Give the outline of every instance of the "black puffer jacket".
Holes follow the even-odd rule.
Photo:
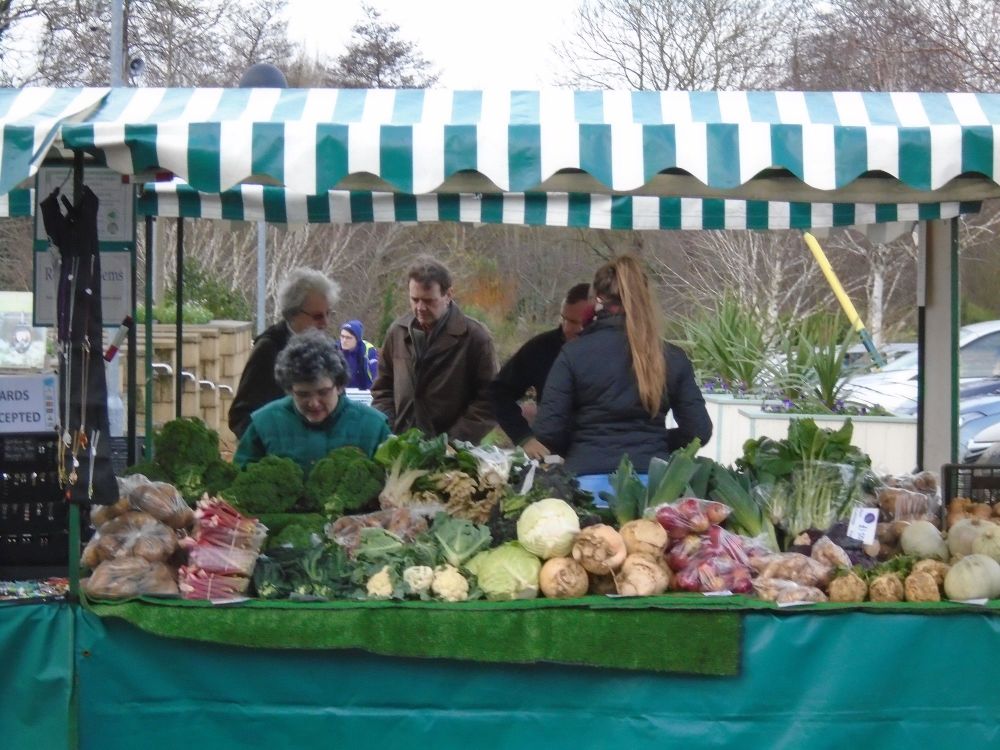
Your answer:
[[[285,321],[280,321],[265,330],[256,338],[250,355],[241,376],[228,416],[229,427],[239,439],[249,426],[252,412],[268,403],[286,395],[275,380],[274,368],[278,354],[287,346],[291,336],[291,331]]]
[[[652,419],[641,402],[624,327],[624,315],[602,314],[578,338],[563,347],[548,376],[542,401],[534,425],[535,437],[552,451],[564,457],[570,470],[578,474],[606,474],[615,470],[623,454],[628,454],[638,472],[645,473],[652,456],[665,457],[672,451],[687,444],[696,437],[706,444],[712,435],[712,426],[690,362],[682,349],[667,343],[664,348],[667,370],[667,390],[658,414]],[[667,430],[664,419],[671,410],[678,427]]]

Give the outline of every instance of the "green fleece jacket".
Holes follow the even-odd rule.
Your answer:
[[[386,417],[378,411],[368,406],[354,402],[341,394],[337,406],[327,419],[316,425],[310,424],[296,410],[291,396],[287,396],[264,406],[253,413],[248,427],[239,442],[233,461],[241,468],[268,455],[291,458],[299,464],[307,477],[314,463],[334,449],[345,446],[357,446],[371,458],[377,448],[390,434]]]

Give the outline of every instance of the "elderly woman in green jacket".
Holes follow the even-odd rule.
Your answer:
[[[371,407],[351,401],[343,395],[348,375],[345,361],[334,340],[322,331],[310,330],[294,335],[278,356],[275,367],[275,380],[288,395],[253,412],[249,425],[239,442],[234,461],[241,468],[268,455],[291,458],[299,464],[307,475],[314,463],[336,448],[355,445],[371,458],[377,448],[390,434],[386,417]]]

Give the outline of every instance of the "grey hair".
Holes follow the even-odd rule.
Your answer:
[[[332,308],[336,303],[339,297],[339,285],[317,270],[306,268],[293,268],[284,278],[279,288],[277,296],[278,309],[285,320],[290,321],[301,309],[309,295],[313,293],[319,293],[326,298],[328,307]]]
[[[326,332],[315,329],[309,330],[293,335],[286,346],[277,356],[275,367],[275,380],[286,393],[291,391],[294,384],[314,383],[324,377],[329,377],[335,387],[342,388],[347,383],[347,368],[346,363],[334,340]]]

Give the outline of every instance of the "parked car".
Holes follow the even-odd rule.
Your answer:
[[[855,402],[881,406],[892,413],[901,414],[915,413],[917,400],[917,351],[912,351],[899,357],[877,372],[857,375],[848,379],[844,388],[844,396]],[[959,365],[960,381],[964,386],[976,381],[1000,376],[1000,320],[972,324],[962,327],[959,332]]]
[[[993,393],[965,399],[960,402],[959,419],[959,461],[966,463],[974,463],[989,449],[1000,443],[1000,385],[995,385]]]
[[[845,354],[845,365],[854,371],[867,370],[872,366],[871,356],[863,344],[855,344],[848,348]],[[891,363],[900,357],[910,353],[916,352],[918,344],[913,342],[886,343],[879,351],[886,363]]]
[[[977,463],[1000,464],[1000,415],[997,415],[992,424],[985,426],[960,446],[961,461],[968,463]]]

